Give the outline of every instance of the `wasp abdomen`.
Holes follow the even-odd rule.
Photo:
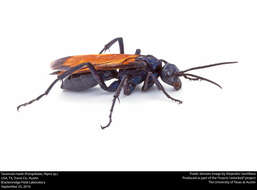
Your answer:
[[[83,74],[76,76],[75,74],[74,76],[72,75],[63,81],[62,85],[61,86],[62,89],[65,89],[73,91],[80,91],[85,90],[89,88],[93,87],[97,85],[97,83],[93,77],[91,73],[85,73],[87,74]]]
[[[80,91],[85,90],[92,87],[96,86],[98,84],[91,73],[85,73],[81,74],[73,74],[69,77],[64,80],[61,86],[62,89],[65,89],[73,91]],[[117,77],[118,74],[116,70],[112,70],[110,71],[97,71],[98,75],[100,76],[103,81],[106,81]]]

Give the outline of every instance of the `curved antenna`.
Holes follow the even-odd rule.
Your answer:
[[[192,80],[203,80],[211,83],[219,87],[220,88],[222,88],[219,84],[206,78],[196,75],[187,73],[181,73],[183,74],[179,74],[178,76],[182,76],[187,79]]]
[[[234,64],[239,62],[235,61],[233,62],[225,62],[213,64],[201,66],[195,67],[182,71],[178,72],[180,73],[183,73],[194,70],[206,68],[216,66],[228,64]]]

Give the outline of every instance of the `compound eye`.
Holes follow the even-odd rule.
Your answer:
[[[171,78],[173,74],[172,70],[168,69],[164,72],[164,77],[168,79],[169,78]]]
[[[174,71],[175,70],[174,65],[170,64],[166,64],[164,67],[164,72],[166,77],[171,77],[173,75]]]
[[[172,72],[170,70],[166,72],[166,76],[169,77],[173,76],[172,75]]]

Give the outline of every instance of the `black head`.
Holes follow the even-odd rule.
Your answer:
[[[188,73],[188,71],[189,71],[211,67],[220,65],[238,63],[236,62],[226,62],[207,65],[196,67],[191,68],[183,71],[179,71],[179,69],[173,64],[171,64],[163,60],[160,60],[165,63],[165,64],[162,69],[160,75],[162,80],[166,83],[172,86],[177,90],[178,90],[181,88],[182,84],[180,78],[182,76],[187,79],[192,80],[203,80],[211,83],[221,88],[221,86],[215,82],[212,81],[206,78],[192,74]]]
[[[174,64],[166,63],[162,69],[160,76],[163,81],[168,84],[172,86],[177,90],[179,90],[180,89],[182,85],[181,80],[180,80],[178,75],[176,74],[179,73],[179,69]]]

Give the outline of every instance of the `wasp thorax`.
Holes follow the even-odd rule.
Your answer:
[[[177,90],[179,90],[180,89],[182,84],[180,79],[178,75],[176,75],[179,71],[179,70],[176,66],[176,65],[168,63],[163,67],[163,68],[161,72],[161,79],[166,83],[172,86]]]

